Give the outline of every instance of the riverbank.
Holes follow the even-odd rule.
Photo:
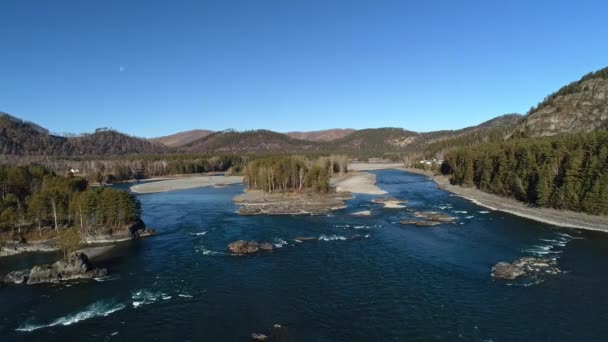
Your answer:
[[[547,208],[534,207],[519,201],[484,192],[476,188],[469,188],[450,184],[449,177],[418,169],[400,168],[405,171],[419,174],[427,176],[433,180],[439,188],[450,192],[458,196],[466,199],[480,206],[493,210],[501,211],[532,220],[561,227],[591,230],[608,232],[608,216],[598,216],[577,212]]]
[[[195,176],[184,177],[162,180],[131,186],[130,189],[133,193],[142,194],[165,192],[175,190],[181,190],[201,187],[218,186],[222,186],[243,183],[243,176],[230,176],[216,175],[212,176],[206,175],[203,176],[197,175]]]

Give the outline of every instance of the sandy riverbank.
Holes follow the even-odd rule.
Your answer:
[[[427,176],[434,180],[438,187],[468,200],[480,206],[490,209],[509,213],[514,215],[549,224],[562,227],[601,231],[608,232],[608,216],[599,216],[564,210],[560,210],[549,208],[543,208],[533,207],[525,203],[516,200],[487,193],[477,189],[451,185],[447,176],[433,174],[422,170],[414,169],[401,168],[402,170]]]
[[[164,180],[153,182],[135,185],[130,188],[131,192],[142,194],[164,192],[174,190],[178,190],[202,187],[228,185],[242,183],[244,178],[241,176],[224,176],[218,175],[216,176],[195,176],[180,178]]]
[[[365,172],[350,171],[347,175],[332,177],[330,183],[332,187],[335,187],[337,192],[346,192],[363,194],[378,195],[386,194],[387,192],[375,185],[376,181],[376,176],[373,174]]]

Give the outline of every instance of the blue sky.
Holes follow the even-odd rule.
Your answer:
[[[266,128],[278,131],[327,129],[337,127],[359,128],[393,126],[419,131],[459,128],[479,123],[502,113],[525,112],[552,91],[586,73],[608,65],[608,4],[604,1],[310,1],[31,1],[5,0],[0,2],[0,110],[40,124],[54,132],[88,133],[98,127],[111,127],[134,135],[152,137],[195,128],[218,130],[227,128],[244,129]]]

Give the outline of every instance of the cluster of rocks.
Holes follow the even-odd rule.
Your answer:
[[[529,277],[540,278],[546,275],[554,275],[563,272],[557,267],[557,263],[556,259],[544,258],[524,257],[510,263],[506,262],[500,262],[494,265],[491,270],[491,276],[496,279],[513,280],[524,277]]]
[[[283,342],[292,341],[291,337],[290,337],[286,328],[279,324],[274,324],[269,334],[269,335],[262,333],[252,333],[250,336],[252,341],[260,341],[279,342]]]
[[[30,270],[26,269],[12,272],[0,279],[0,283],[7,284],[23,284],[58,283],[63,281],[79,279],[87,279],[101,277],[107,275],[107,269],[103,268],[94,268],[86,254],[82,253],[73,253],[65,260],[60,260],[52,264],[35,266]]]
[[[255,190],[250,190],[245,193],[237,196],[232,200],[240,207],[238,211],[238,215],[315,215],[326,214],[346,207],[344,201],[350,199],[351,195],[347,193],[330,193],[326,194],[308,193],[274,193],[270,194]]]
[[[372,203],[383,204],[385,208],[405,208],[405,203],[407,203],[408,202],[404,200],[400,200],[392,197],[383,197],[379,198],[375,198],[371,201],[374,202]]]
[[[260,252],[260,251],[265,252],[270,252],[274,250],[274,246],[270,243],[266,242],[249,241],[243,240],[239,240],[229,244],[227,247],[230,253],[238,255],[254,254]]]
[[[421,212],[419,211],[414,213],[414,216],[418,219],[404,219],[400,221],[400,224],[405,225],[414,225],[420,227],[430,227],[438,225],[445,223],[453,222],[456,218],[452,216],[439,212],[431,211]]]
[[[154,235],[155,231],[146,227],[144,222],[140,219],[118,228],[108,228],[104,230],[97,229],[85,234],[82,238],[85,243],[108,243],[119,242]]]

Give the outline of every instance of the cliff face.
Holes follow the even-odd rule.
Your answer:
[[[527,115],[523,121],[515,129],[513,134],[531,137],[550,136],[562,133],[584,133],[608,128],[608,67],[599,71],[587,75],[580,80],[567,85],[555,93],[549,96]]]

